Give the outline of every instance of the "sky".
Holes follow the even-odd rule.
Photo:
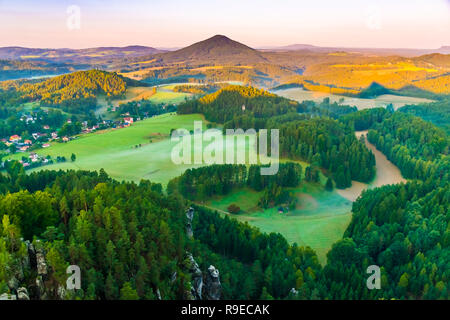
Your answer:
[[[82,48],[104,46],[144,45],[162,48],[182,47],[218,34],[222,34],[253,47],[281,46],[300,43],[322,46],[396,48],[438,48],[444,45],[450,45],[450,0],[252,0],[121,0],[0,0],[0,46],[17,46],[55,48]]]

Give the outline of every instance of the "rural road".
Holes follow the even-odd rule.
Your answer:
[[[345,189],[340,189],[336,191],[345,198],[351,201],[355,201],[358,197],[365,189],[379,187],[385,185],[401,183],[407,181],[402,176],[398,167],[388,160],[385,155],[375,148],[376,147],[367,140],[367,130],[365,131],[359,131],[355,132],[356,137],[359,139],[362,135],[366,135],[365,143],[368,148],[372,151],[375,157],[376,161],[376,175],[373,181],[369,184],[367,184],[355,181],[352,181],[352,186]]]

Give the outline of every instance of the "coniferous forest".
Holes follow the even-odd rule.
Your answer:
[[[9,161],[4,174],[0,176],[0,214],[1,222],[0,254],[4,267],[0,275],[0,291],[6,292],[19,285],[26,286],[32,299],[193,299],[197,298],[246,299],[447,299],[449,295],[448,281],[450,261],[448,217],[450,191],[448,154],[449,140],[445,132],[432,124],[406,112],[376,109],[346,113],[334,119],[326,115],[311,116],[307,108],[298,115],[282,111],[270,115],[251,113],[250,118],[280,125],[282,153],[288,158],[308,161],[311,165],[304,168],[296,162],[281,163],[277,176],[262,176],[259,165],[215,165],[191,169],[169,182],[167,190],[162,185],[143,180],[139,183],[119,182],[109,177],[106,172],[70,171],[44,171],[27,174],[19,162]],[[369,130],[368,139],[392,161],[410,181],[404,184],[390,185],[364,191],[353,205],[351,221],[342,239],[336,242],[328,253],[326,264],[321,265],[313,249],[289,243],[280,233],[266,233],[202,205],[210,197],[226,195],[239,188],[249,188],[261,194],[258,204],[262,208],[296,204],[288,190],[304,181],[318,183],[320,171],[328,176],[326,188],[350,186],[352,180],[367,182],[374,177],[374,156],[354,135],[354,129]],[[81,267],[84,279],[82,289],[74,291],[64,289],[67,267],[73,263]],[[367,266],[381,265],[381,290],[369,290],[366,285]],[[215,119],[227,120],[222,108],[215,109],[213,99],[220,99],[222,92],[207,98],[202,110],[210,109],[207,114]],[[276,99],[269,94],[249,90],[236,95],[239,104],[253,105],[247,99]],[[205,287],[197,285],[212,265],[220,271],[220,291],[214,291],[211,278],[205,278]],[[223,91],[234,95],[234,89]],[[45,255],[45,264],[40,262]]]
[[[419,300],[450,301],[450,85],[449,0],[360,2],[312,1],[159,1],[74,1],[70,4],[59,1],[0,1],[0,304],[12,306],[14,318],[33,320],[39,316],[92,315],[78,307],[89,303],[100,312],[120,310],[136,315],[140,306],[149,318],[186,319],[284,319],[291,307],[296,317],[329,311],[335,316],[360,315],[346,299],[361,307],[361,300],[370,300],[363,312],[391,315],[380,308],[396,304],[404,312],[420,306]],[[129,307],[122,301],[140,300]],[[394,300],[413,300],[408,306]],[[22,316],[22,311],[32,311],[32,317]]]

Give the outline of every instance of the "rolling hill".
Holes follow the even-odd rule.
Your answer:
[[[18,57],[30,59],[51,59],[53,63],[66,60],[98,67],[137,80],[144,80],[153,85],[170,82],[197,82],[238,81],[242,83],[268,88],[291,83],[301,84],[306,90],[327,92],[356,96],[375,82],[389,90],[396,91],[401,94],[432,98],[438,95],[450,94],[450,54],[430,53],[426,49],[415,53],[428,53],[420,56],[401,56],[393,49],[378,52],[371,49],[358,50],[351,48],[332,48],[318,47],[304,44],[288,46],[281,49],[257,50],[222,35],[216,35],[207,39],[178,50],[162,52],[151,47],[133,46],[120,48],[106,47],[76,50],[68,49],[31,49],[15,47],[0,48],[0,57]],[[448,46],[433,51],[448,52]],[[0,70],[0,79],[5,71]]]
[[[8,47],[4,47],[0,48],[0,59],[17,60],[40,60],[57,62],[78,63],[94,63],[105,62],[106,60],[119,59],[129,57],[133,57],[160,53],[165,51],[150,47],[133,45],[135,46],[117,47],[103,47],[80,49],[73,49],[63,48],[59,49],[43,48]]]
[[[213,64],[251,64],[268,62],[262,53],[243,44],[236,41],[232,40],[225,36],[221,35],[216,35],[203,41],[198,42],[179,50],[158,55],[155,57],[158,61],[166,64],[183,62],[188,65],[203,65],[208,63]]]

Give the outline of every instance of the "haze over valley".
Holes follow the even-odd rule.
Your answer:
[[[38,22],[36,5],[19,6],[10,1],[0,2],[0,16],[6,32],[0,43],[0,300],[439,300],[449,300],[450,221],[450,47],[448,42],[446,3],[440,1],[394,4],[383,0],[363,19],[361,2],[339,3],[328,1],[274,4],[267,1],[221,4],[196,0],[187,5],[176,0],[150,3],[131,0],[126,5],[112,1],[107,8],[93,1],[63,8],[68,15],[64,31],[60,25],[61,2],[44,0],[45,18]],[[83,276],[79,288],[67,288],[67,270],[75,266]],[[368,266],[377,267],[380,274],[376,291],[368,285]]]

